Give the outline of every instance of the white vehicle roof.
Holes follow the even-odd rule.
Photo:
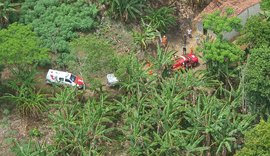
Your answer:
[[[61,71],[49,69],[48,74],[51,75],[59,77],[62,77],[65,78],[63,77],[68,78],[71,76],[71,73]]]

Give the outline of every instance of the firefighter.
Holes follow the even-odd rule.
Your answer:
[[[162,46],[165,47],[167,46],[167,37],[164,35],[162,38]]]

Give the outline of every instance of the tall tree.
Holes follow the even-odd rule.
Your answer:
[[[226,77],[230,77],[230,76],[232,72],[231,67],[237,65],[237,62],[239,62],[241,57],[243,53],[241,49],[236,45],[220,38],[215,39],[217,40],[206,40],[199,49],[202,51],[203,55],[203,59],[205,59],[207,65],[207,69],[211,74],[215,76],[220,80],[224,82],[226,82]]]
[[[257,48],[252,50],[247,64],[247,70],[245,74],[245,87],[247,92],[247,96],[249,100],[249,106],[251,106],[250,110],[253,111],[260,112],[260,110],[264,110],[265,113],[265,108],[267,108],[269,112],[270,110],[270,62],[269,64],[270,56],[270,51],[269,47],[260,47],[262,48]]]
[[[270,44],[270,22],[266,21],[264,17],[262,16],[254,16],[250,18],[249,18],[242,31],[241,30],[241,35],[238,41],[240,44],[244,44],[248,46],[248,48],[254,48],[259,47],[263,45],[269,46]]]

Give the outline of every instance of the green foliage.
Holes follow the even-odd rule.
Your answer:
[[[236,156],[266,156],[270,155],[270,123],[269,121],[265,122],[266,121],[261,120],[259,124],[258,124],[253,128],[247,132],[245,134],[245,141],[244,148],[238,151],[235,155]]]
[[[268,0],[262,0],[260,4],[262,10],[266,11],[270,11],[270,1]]]
[[[4,29],[0,30],[0,60],[2,64],[9,64],[20,66],[32,64],[40,62],[45,60],[48,59],[47,51],[48,50],[41,47],[40,44],[41,43],[39,39],[34,32],[32,32],[31,27],[20,24],[15,23],[11,25],[6,29]]]
[[[113,18],[118,19],[119,19],[120,17],[121,21],[127,22],[129,20],[136,19],[142,15],[143,10],[146,6],[146,0],[108,0],[110,7],[110,12]]]
[[[41,137],[42,134],[41,133],[37,128],[34,128],[30,130],[29,135],[33,137]]]
[[[228,104],[214,97],[198,96],[198,92],[193,89],[208,83],[202,76],[198,80],[195,73],[189,72],[185,75],[163,80],[147,78],[144,82],[146,75],[142,74],[131,81],[135,84],[129,88],[130,96],[123,97],[117,104],[117,111],[122,117],[124,123],[122,130],[130,143],[129,151],[131,155],[149,155],[153,154],[162,155],[205,155],[208,150],[212,153],[220,154],[224,152],[232,152],[239,135],[248,127],[253,118],[249,116],[242,116],[237,113],[237,108],[234,102]],[[209,141],[205,134],[209,134],[211,138]],[[194,97],[194,106],[191,102]]]
[[[39,35],[43,42],[42,42],[45,47],[50,48],[54,52],[65,52],[69,51],[68,41],[79,36],[75,31],[88,31],[92,29],[96,24],[96,18],[98,10],[95,5],[90,4],[80,0],[74,2],[74,1],[61,2],[57,0],[26,0],[22,6],[22,14],[21,21],[27,24],[31,24],[34,28],[34,31]]]
[[[44,96],[44,95],[37,93],[36,94],[32,88],[25,87],[27,86],[21,85],[23,86],[19,87],[17,91],[18,93],[17,95],[7,94],[7,95],[2,97],[2,98],[6,98],[10,100],[15,103],[16,103],[16,107],[19,112],[22,116],[33,117],[35,118],[40,116],[42,115],[41,113],[46,110],[46,104],[47,100]]]
[[[205,59],[207,66],[208,71],[210,71],[211,75],[216,75],[220,78],[219,79],[223,81],[224,77],[220,75],[227,75],[230,73],[229,68],[231,65],[236,63],[240,61],[240,59],[243,54],[242,50],[240,48],[233,44],[227,41],[217,38],[219,39],[217,39],[213,41],[209,40],[204,42],[200,50],[203,54],[203,59]]]
[[[193,129],[192,133],[198,138],[204,134],[205,138],[203,140],[207,146],[211,145],[211,151],[216,153],[216,155],[226,152],[232,152],[232,149],[234,146],[238,136],[246,130],[251,122],[255,118],[249,115],[243,116],[237,113],[237,107],[231,103],[225,103],[213,96],[212,97],[200,96],[195,107],[188,110],[185,117],[189,124],[192,124],[186,129]]]
[[[36,84],[35,80],[34,80],[38,73],[34,66],[29,68],[22,66],[19,67],[14,69],[11,69],[12,75],[10,78],[10,79],[7,84],[8,87],[16,91],[17,91],[20,86],[23,85],[26,87],[34,89]]]
[[[270,46],[270,22],[264,20],[264,18],[259,16],[254,16],[249,18],[242,31],[241,34],[240,38],[238,39],[238,43],[247,45],[250,48],[255,48],[260,47],[263,45]]]
[[[220,12],[222,11],[215,11],[214,13],[210,14],[207,15],[203,17],[203,24],[204,28],[208,29],[214,32],[218,37],[222,38],[222,33],[225,32],[230,32],[234,29],[236,29],[237,30],[241,28],[241,23],[240,25],[241,20],[237,17],[229,17],[229,15],[233,13],[232,12],[229,8],[226,13],[224,15]]]
[[[270,109],[270,104],[269,106],[270,100],[270,62],[269,64],[270,56],[270,51],[269,47],[260,47],[262,48],[258,48],[251,50],[251,54],[248,60],[247,66],[247,70],[245,74],[245,87],[247,91],[247,96],[249,100],[249,104],[251,107],[251,111],[258,112],[262,109],[265,111],[265,107],[268,108],[268,112]]]
[[[15,155],[18,156],[53,156],[45,151],[46,147],[46,145],[35,142],[31,140],[28,141],[24,140],[23,140],[19,142],[15,140],[14,143],[15,144],[14,147],[11,148],[13,153],[17,154]]]
[[[104,151],[104,146],[102,143],[106,141],[110,142],[110,138],[107,137],[107,135],[112,129],[105,126],[111,123],[111,117],[108,115],[111,110],[111,108],[107,106],[107,103],[105,103],[105,97],[100,97],[100,101],[91,100],[84,105],[84,109],[79,103],[64,103],[58,106],[58,110],[53,114],[50,115],[50,117],[53,122],[53,129],[56,133],[54,137],[55,145],[53,150],[58,154],[55,155],[64,155],[68,154],[73,155],[86,155],[97,154],[100,152]],[[64,91],[69,94],[73,94],[76,92],[69,90]],[[77,101],[73,98],[72,98],[68,99]],[[57,98],[56,101],[62,100]]]
[[[32,117],[36,118],[42,115],[41,113],[47,109],[46,103],[48,102],[46,96],[37,92],[36,93],[35,84],[36,86],[35,78],[37,74],[37,73],[36,69],[32,67],[28,68],[24,67],[26,66],[22,66],[12,70],[12,76],[9,81],[5,85],[13,91],[12,94],[8,93],[7,92],[5,96],[1,97],[10,101],[16,104],[16,108],[22,116]]]
[[[142,24],[141,29],[143,30],[138,31],[134,30],[132,35],[133,37],[134,43],[140,46],[141,47],[141,51],[142,50],[148,49],[147,48],[149,44],[154,42],[154,40],[159,34],[156,30],[151,24],[146,24],[142,19]]]
[[[169,28],[175,25],[176,25],[176,17],[174,15],[175,10],[172,8],[166,7],[162,7],[158,9],[154,9],[148,14],[150,15],[145,16],[145,18],[146,22],[147,22],[159,31],[163,33],[165,33],[167,30]]]
[[[241,138],[241,134],[248,128],[253,117],[247,115],[243,115],[238,112],[239,95],[224,99],[217,99],[214,94],[211,96],[206,96],[206,90],[210,87],[218,85],[209,78],[205,77],[205,74],[191,71],[181,75],[177,74],[173,77],[165,78],[154,76],[151,78],[143,68],[144,64],[138,61],[132,53],[123,61],[121,76],[125,78],[120,84],[122,91],[120,98],[108,99],[102,95],[95,100],[91,99],[82,105],[76,98],[76,90],[71,90],[67,88],[59,93],[56,93],[55,97],[51,99],[55,106],[55,110],[50,116],[52,123],[52,129],[55,133],[51,138],[53,139],[51,144],[41,145],[37,147],[33,145],[29,146],[21,145],[20,151],[25,151],[26,155],[36,149],[37,152],[43,152],[47,155],[101,155],[120,154],[111,153],[111,145],[118,149],[121,149],[121,153],[133,155],[207,155],[208,152],[218,155],[223,153],[232,154],[236,145],[236,140]],[[153,67],[158,68],[160,64],[167,61],[163,55],[159,54],[161,63]]]
[[[158,46],[157,49],[156,57],[151,56],[150,59],[150,61],[153,65],[152,70],[154,70],[158,72],[159,73],[166,72],[170,72],[168,71],[164,71],[166,70],[170,70],[170,67],[168,66],[171,66],[173,61],[172,60],[172,56],[176,53],[178,52],[172,50],[170,51],[169,51]]]
[[[205,42],[204,42],[202,51],[204,55],[204,57],[207,61],[211,61],[220,63],[229,62],[236,62],[240,60],[240,56],[242,55],[242,52],[240,48],[233,44],[227,41],[217,39],[213,41],[210,40]]]

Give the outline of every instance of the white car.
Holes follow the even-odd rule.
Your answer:
[[[49,70],[46,76],[46,82],[50,84],[54,83],[59,84],[73,86],[79,87],[77,88],[82,89],[85,87],[85,83],[83,81],[81,77],[77,76],[74,75],[68,72],[66,72],[55,70],[49,69]]]

